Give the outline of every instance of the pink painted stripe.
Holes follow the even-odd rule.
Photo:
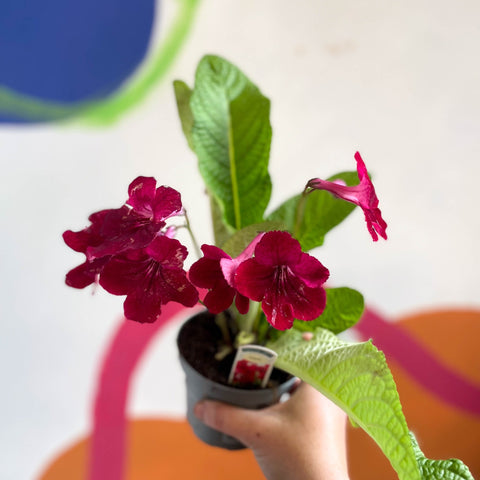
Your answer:
[[[141,324],[123,319],[110,344],[104,357],[97,382],[97,388],[93,407],[93,424],[90,449],[89,480],[123,480],[124,476],[126,443],[126,412],[129,388],[134,370],[153,337],[182,311],[189,310],[192,314],[197,312],[200,308],[190,309],[175,303],[170,303],[163,307],[162,314],[154,324]]]
[[[367,308],[364,313],[361,320],[354,328],[364,339],[372,338],[376,346],[385,352],[386,356],[395,360],[411,377],[437,397],[450,405],[474,415],[480,415],[480,387],[470,382],[440,362],[431,354],[412,336],[393,322],[386,321],[378,314]]]

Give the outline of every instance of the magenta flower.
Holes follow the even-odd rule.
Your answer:
[[[189,271],[189,277],[193,284],[198,287],[208,289],[208,292],[203,301],[210,312],[217,314],[229,308],[235,299],[235,304],[239,312],[243,314],[247,313],[249,308],[249,299],[238,293],[236,289],[231,285],[227,281],[222,270],[221,261],[224,260],[233,261],[231,257],[218,247],[209,245],[202,245],[201,248],[204,256],[192,265]]]
[[[235,276],[236,287],[241,294],[253,300],[262,302],[262,308],[270,324],[277,329],[284,330],[292,327],[294,319],[309,321],[318,317],[324,311],[326,300],[326,295],[323,285],[329,276],[329,271],[315,258],[303,252],[298,241],[287,232],[277,231],[272,231],[265,234],[256,246],[253,258],[248,259],[238,266]]]
[[[161,223],[172,216],[178,215],[182,213],[182,206],[180,193],[172,188],[164,186],[156,187],[156,180],[152,177],[137,177],[128,187],[129,198],[126,203],[134,208],[132,209],[140,215],[156,223]]]
[[[116,209],[108,209],[94,213],[89,217],[90,225],[81,231],[75,232],[68,230],[64,232],[63,237],[66,244],[74,250],[86,254],[86,262],[71,270],[66,277],[67,285],[77,288],[83,288],[97,281],[104,267],[111,257],[127,251],[144,248],[160,233],[169,234],[169,230],[161,231],[166,224],[165,220],[173,215],[179,215],[182,211],[180,194],[172,188],[162,186],[157,188],[155,179],[151,177],[139,177],[130,184],[128,204]]]
[[[378,241],[378,235],[387,240],[386,228],[388,226],[381,216],[381,212],[378,207],[379,202],[373,185],[370,179],[365,165],[359,153],[356,151],[355,156],[357,163],[357,171],[360,182],[358,185],[350,187],[336,182],[330,182],[316,178],[309,181],[307,187],[319,190],[325,190],[331,193],[337,197],[343,199],[361,207],[364,213],[368,229],[374,241]]]
[[[111,257],[104,267],[100,275],[99,283],[106,290],[115,295],[127,295],[124,305],[124,313],[126,318],[144,323],[153,323],[160,313],[162,305],[172,301],[180,303],[188,307],[194,306],[198,300],[198,292],[188,279],[186,273],[183,269],[183,263],[187,255],[187,250],[178,240],[163,236],[157,236],[146,248],[125,252],[124,254]]]
[[[172,188],[162,186],[155,189],[156,181],[151,177],[139,177],[130,184],[128,204],[116,209],[105,210],[92,214],[89,218],[91,225],[78,232],[69,231],[64,232],[63,237],[68,246],[77,251],[84,253],[89,261],[108,255],[119,254],[128,250],[143,248],[150,243],[166,224],[165,220],[171,216],[180,214],[182,210],[180,194]]]
[[[99,282],[98,281],[99,276],[107,262],[110,260],[111,256],[105,256],[91,261],[87,261],[71,270],[67,273],[65,281],[68,286],[79,289],[82,289],[93,283]]]

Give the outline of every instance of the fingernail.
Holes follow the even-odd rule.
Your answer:
[[[194,414],[198,419],[203,420],[205,408],[204,402],[202,401],[200,402],[198,402],[194,407]]]

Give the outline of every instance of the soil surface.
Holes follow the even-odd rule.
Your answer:
[[[202,312],[185,323],[180,330],[177,341],[180,353],[191,366],[202,375],[220,384],[228,385],[228,378],[235,356],[235,350],[220,361],[215,359],[215,355],[222,342],[222,335],[220,330],[214,320],[214,315],[208,312]],[[269,382],[268,387],[272,387],[284,382],[291,376],[285,372],[274,368]],[[259,388],[253,386],[249,388]]]

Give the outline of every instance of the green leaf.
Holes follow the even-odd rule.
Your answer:
[[[181,122],[182,129],[187,140],[189,147],[193,150],[192,132],[194,120],[190,106],[190,102],[192,91],[185,82],[176,79],[173,83],[178,112]]]
[[[364,300],[361,293],[353,289],[345,287],[339,287],[337,288],[327,288],[326,291],[327,296],[326,307],[323,313],[316,319],[308,322],[297,320],[294,321],[294,328],[303,331],[313,331],[319,326],[337,334],[351,327],[357,323],[363,313],[364,307]]]
[[[349,202],[337,198],[325,191],[315,190],[305,196],[300,194],[289,199],[267,217],[268,220],[283,222],[287,228],[301,244],[304,251],[308,251],[323,244],[325,235],[333,228],[340,223],[354,210],[355,206]],[[357,172],[343,172],[329,178],[328,180],[342,179],[349,186],[359,184]]]
[[[248,244],[260,233],[275,230],[283,230],[284,228],[283,224],[276,222],[261,222],[261,223],[250,225],[236,232],[223,244],[222,249],[232,257],[236,257],[241,254]]]
[[[231,227],[230,227],[224,223],[221,210],[215,198],[211,195],[209,195],[210,201],[210,207],[212,223],[215,245],[219,246],[224,244],[228,239],[236,231]]]
[[[414,449],[415,454],[421,473],[423,480],[474,480],[473,476],[466,465],[458,459],[438,460],[427,459],[420,449],[414,435],[410,432],[411,439]]]
[[[236,67],[222,58],[214,56],[205,56],[199,63],[196,73],[194,90],[191,97],[190,104],[194,120],[192,135],[193,146],[199,161],[199,168],[209,191],[215,198],[222,212],[225,223],[236,229],[255,223],[261,222],[271,194],[271,182],[268,172],[268,166],[271,138],[271,128],[269,120],[270,102],[246,76]]]
[[[400,480],[422,480],[415,454],[394,381],[383,354],[371,342],[359,343],[349,343],[341,341],[331,332],[318,327],[310,341],[303,340],[302,333],[294,329],[287,331],[275,342],[268,343],[267,347],[276,351],[278,355],[276,366],[300,378],[314,387],[343,409],[355,423],[365,430],[378,444],[396,471]]]

